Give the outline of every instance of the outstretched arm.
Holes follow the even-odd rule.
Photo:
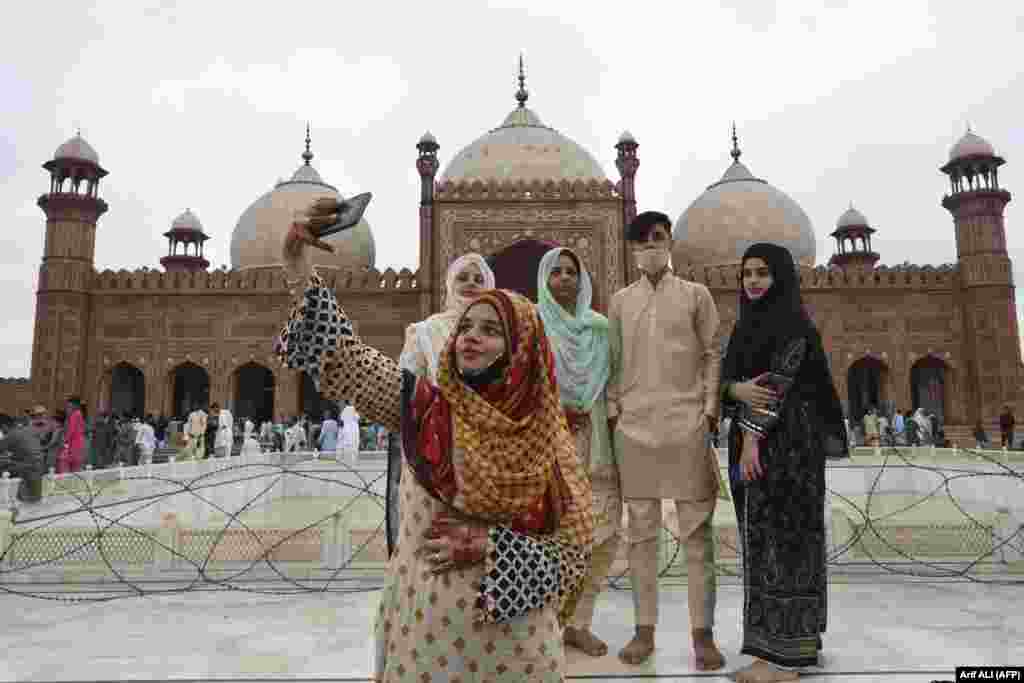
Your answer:
[[[296,286],[302,285],[301,296],[293,308],[275,349],[287,367],[306,372],[311,378],[319,394],[330,400],[349,400],[363,416],[396,432],[400,431],[401,371],[397,363],[377,350],[362,343],[355,333],[351,322],[339,304],[335,293],[312,269],[306,246],[323,244],[312,235],[310,226],[315,225],[318,217],[295,220],[286,238],[283,253],[287,280],[293,295],[299,294]],[[309,210],[316,214],[318,204]]]

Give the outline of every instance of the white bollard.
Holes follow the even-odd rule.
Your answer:
[[[172,479],[176,479],[177,471],[176,459],[176,455],[172,454],[168,457],[170,473]]]
[[[118,461],[118,467],[119,481],[123,483],[125,477],[124,466],[123,461]],[[51,472],[52,474],[52,467]]]

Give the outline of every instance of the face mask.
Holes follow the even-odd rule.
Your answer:
[[[669,251],[665,248],[660,248],[654,247],[635,252],[635,256],[638,267],[643,271],[649,273],[657,273],[668,265],[669,257]]]
[[[470,370],[468,369],[460,371],[459,373],[464,383],[476,392],[481,388],[488,385],[501,378],[508,363],[507,355],[503,354],[497,358],[491,364],[484,368]]]

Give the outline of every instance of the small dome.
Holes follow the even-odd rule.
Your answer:
[[[436,144],[437,142],[436,138],[430,131],[426,131],[420,139],[418,143],[425,144]]]
[[[990,143],[983,138],[977,135],[968,129],[961,139],[951,148],[949,158],[952,161],[962,158],[974,156],[988,156],[992,157],[996,156],[994,149]]]
[[[606,180],[606,176],[596,159],[585,149],[572,140],[544,124],[536,113],[525,105],[528,96],[522,85],[516,97],[520,105],[511,111],[500,126],[483,135],[455,155],[442,175],[442,180],[516,180],[531,181],[591,179]]]
[[[618,140],[619,144],[626,143],[635,143],[636,139],[630,131],[626,130],[621,133],[621,134]]]
[[[99,166],[98,153],[82,138],[79,133],[75,136],[59,146],[54,154],[54,159],[71,159],[84,160]]]
[[[201,223],[192,211],[188,209],[173,220],[171,227],[171,231],[190,231],[203,232],[203,228]]]
[[[851,205],[840,217],[837,222],[837,228],[866,226],[870,225],[865,216]]]
[[[687,263],[702,266],[733,265],[739,263],[745,250],[754,243],[769,242],[787,247],[798,264],[809,266],[815,265],[816,240],[810,219],[797,202],[764,180],[754,177],[748,168],[739,161],[739,149],[733,149],[734,161],[719,180],[707,188],[680,216],[673,229],[673,262],[678,265]]]

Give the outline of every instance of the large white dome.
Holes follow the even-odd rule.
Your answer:
[[[314,200],[324,197],[343,199],[337,188],[324,182],[310,162],[312,155],[308,150],[303,155],[305,163],[296,170],[290,180],[278,182],[274,188],[257,199],[242,213],[232,234],[230,251],[232,268],[239,269],[282,265],[281,248],[295,212],[307,209]],[[363,218],[355,227],[328,237],[324,240],[335,247],[334,254],[311,248],[313,264],[319,266],[356,270],[375,267],[375,244],[369,224]]]
[[[678,265],[687,264],[706,266],[739,264],[745,250],[754,243],[769,242],[787,247],[800,265],[814,266],[816,257],[816,239],[810,219],[797,202],[764,180],[755,177],[739,159],[739,149],[733,148],[734,161],[719,181],[709,186],[679,217],[673,229],[673,262]]]
[[[525,106],[528,97],[520,74],[520,91],[515,95],[520,104],[505,119],[501,125],[480,137],[455,155],[442,174],[441,181],[477,180],[525,181],[542,180],[606,180],[606,175],[593,155],[574,141],[555,130],[544,125],[536,113]]]

